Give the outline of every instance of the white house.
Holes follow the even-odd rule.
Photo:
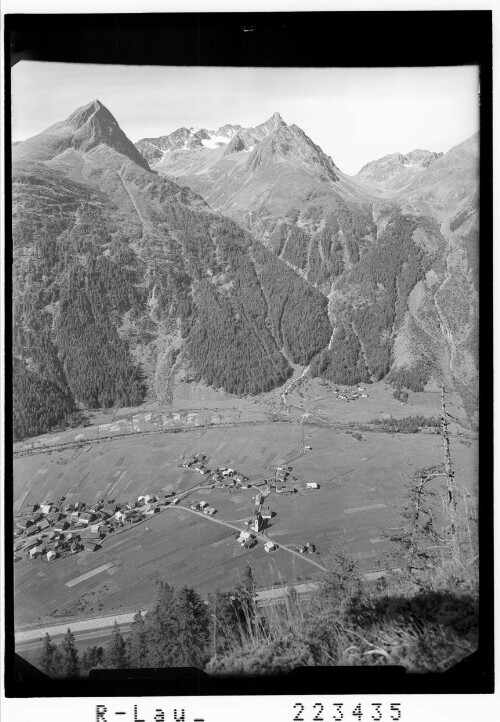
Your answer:
[[[242,545],[247,541],[250,539],[251,535],[249,532],[241,532],[238,538],[237,539],[238,543],[240,543]]]
[[[39,556],[41,556],[42,552],[42,547],[40,546],[33,546],[29,551],[29,555],[31,559],[33,559]]]
[[[273,551],[277,549],[277,545],[272,542],[267,542],[264,546],[264,550],[268,553]]]

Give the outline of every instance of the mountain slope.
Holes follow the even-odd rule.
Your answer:
[[[200,193],[208,203],[248,227],[263,243],[305,279],[328,295],[330,320],[335,330],[328,347],[311,363],[311,371],[345,384],[384,378],[417,391],[442,382],[461,391],[471,416],[474,410],[473,396],[477,377],[477,182],[477,138],[472,138],[444,155],[420,150],[389,156],[369,164],[354,178],[347,177],[298,127],[286,125],[276,113],[256,134],[255,129],[239,130],[227,145],[217,148],[187,148],[168,154],[155,167]]]
[[[342,173],[328,156],[296,125],[289,125],[276,113],[265,122],[253,128],[243,129],[238,126],[225,126],[232,129],[230,143],[216,148],[208,147],[202,139],[195,145],[186,144],[180,149],[168,151],[152,165],[154,169],[175,179],[199,193],[213,209],[224,213],[247,227],[265,243],[280,222],[293,211],[306,211],[312,204],[317,209],[321,209],[322,217],[338,207],[366,205],[386,197],[387,193],[362,179],[351,178]],[[144,146],[144,140],[135,144],[141,150]],[[177,131],[166,138],[175,138]]]
[[[415,150],[405,155],[398,153],[391,154],[365,165],[359,172],[356,177],[361,178],[369,182],[387,189],[398,190],[406,186],[414,180],[418,175],[444,154],[436,153],[425,150]]]
[[[46,431],[71,406],[105,406],[138,404],[145,394],[168,401],[176,378],[199,379],[233,393],[256,393],[283,382],[292,371],[280,348],[284,345],[293,363],[307,363],[329,340],[331,333],[324,296],[278,260],[270,288],[264,292],[254,258],[263,247],[232,221],[212,211],[199,196],[148,169],[144,160],[138,163],[108,110],[94,102],[39,136],[16,146],[13,168],[14,306],[14,350],[17,389],[32,389],[16,397],[15,437]],[[48,381],[57,389],[57,400],[47,412],[32,414],[25,404],[45,394]],[[281,314],[278,327],[270,320]]]
[[[41,133],[21,143],[16,144],[13,150],[13,160],[47,161],[70,149],[84,153],[88,153],[104,144],[125,156],[145,169],[149,171],[149,166],[130,140],[125,135],[112,115],[98,99],[86,106],[78,109],[64,121],[55,124]]]

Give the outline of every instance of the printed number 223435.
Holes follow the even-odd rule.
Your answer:
[[[359,703],[354,705],[346,703],[334,703],[330,705],[323,704],[318,702],[308,706],[308,710],[304,704],[298,702],[292,707],[295,713],[292,722],[336,722],[347,721],[353,719],[359,722],[365,721],[382,722],[399,722],[402,718],[401,703],[394,703],[383,705],[380,703]]]

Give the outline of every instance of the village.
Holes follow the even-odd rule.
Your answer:
[[[101,499],[92,505],[80,500],[66,504],[63,496],[56,502],[51,499],[29,505],[16,520],[14,532],[14,563],[25,557],[29,561],[41,561],[50,562],[85,551],[90,552],[98,551],[107,537],[112,534],[121,533],[163,511],[170,505],[176,505],[194,491],[202,489],[226,489],[230,495],[233,490],[247,489],[255,487],[256,493],[252,498],[254,513],[243,523],[247,529],[236,533],[237,544],[246,549],[252,549],[257,543],[257,535],[265,532],[269,522],[277,514],[267,505],[267,500],[272,491],[277,495],[287,495],[318,490],[320,485],[314,481],[299,485],[297,477],[290,478],[292,467],[277,466],[272,476],[251,482],[245,475],[232,468],[222,467],[212,471],[206,467],[206,454],[199,453],[184,461],[180,466],[198,473],[204,478],[197,485],[175,497],[173,490],[141,495],[132,500],[119,502],[114,499]],[[218,511],[205,500],[198,500],[190,503],[189,510],[212,517]],[[302,554],[315,552],[315,546],[311,541],[292,548]],[[279,548],[277,544],[267,540],[263,549],[269,553]]]

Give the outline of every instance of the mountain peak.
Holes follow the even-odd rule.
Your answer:
[[[77,108],[67,119],[66,123],[76,129],[87,123],[90,119],[96,115],[106,118],[107,121],[111,120],[118,125],[110,111],[97,99],[81,107]]]
[[[279,112],[275,111],[272,116],[272,120],[273,120],[277,123],[285,125],[285,124]]]
[[[100,146],[106,146],[125,156],[146,170],[150,170],[149,165],[125,134],[112,114],[103,104],[100,100],[96,99],[86,105],[78,108],[65,120],[55,124],[41,133],[17,145],[15,157],[39,161],[47,161],[52,160],[69,149],[77,150],[82,153],[86,153]]]

